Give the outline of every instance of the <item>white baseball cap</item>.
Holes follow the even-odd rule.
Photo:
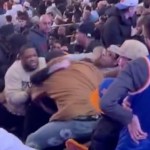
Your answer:
[[[120,46],[122,47],[119,47],[115,45],[111,45],[108,49],[108,51],[112,52],[119,55],[120,56],[133,60],[134,60],[140,57],[144,57],[149,55],[148,49],[142,42],[135,40],[127,40]]]
[[[121,1],[114,6],[121,10],[125,9],[129,7],[134,7],[138,5],[139,1],[140,0],[119,0]]]

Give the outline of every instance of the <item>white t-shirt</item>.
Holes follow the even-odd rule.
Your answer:
[[[7,131],[2,128],[0,128],[0,150],[35,150],[35,149],[28,147],[21,142],[17,137],[12,134],[7,132]]]
[[[46,63],[45,58],[39,58],[39,67],[34,71],[30,72],[26,72],[23,67],[20,60],[15,61],[12,65],[7,71],[5,77],[5,87],[4,91],[5,97],[7,102],[5,106],[9,112],[14,113],[12,114],[24,116],[26,112],[26,103],[29,98],[29,93],[27,92],[31,87],[30,77],[37,71],[46,67]]]

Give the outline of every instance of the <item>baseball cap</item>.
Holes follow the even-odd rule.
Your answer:
[[[119,55],[120,56],[133,60],[138,58],[140,57],[144,57],[149,55],[148,49],[147,48],[142,42],[135,40],[127,40],[120,46],[122,47],[119,47],[115,45],[111,45],[108,49],[108,51],[112,52]]]
[[[133,7],[138,5],[139,1],[140,0],[119,0],[121,1],[114,6],[121,10],[125,9],[129,7]]]
[[[89,23],[85,23],[81,24],[77,30],[77,31],[87,35],[88,38],[89,36],[89,38],[93,36],[94,30],[95,26],[94,28],[94,23],[90,22]]]
[[[25,1],[23,5],[24,6],[28,8],[30,8],[30,3],[26,1]]]

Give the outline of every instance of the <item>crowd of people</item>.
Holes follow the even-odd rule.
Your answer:
[[[0,150],[106,150],[150,150],[150,119],[148,115],[150,111],[149,107],[150,103],[149,99],[150,93],[150,0],[0,0],[0,146]]]

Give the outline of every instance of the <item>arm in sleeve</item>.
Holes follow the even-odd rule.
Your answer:
[[[65,56],[67,58],[71,61],[79,61],[84,59],[88,59],[87,58],[91,60],[92,61],[94,61],[96,58],[94,54],[92,53],[82,53],[80,54],[69,54]]]
[[[111,71],[104,71],[104,76],[105,78],[112,77],[116,78],[117,77],[119,73],[119,69],[117,68]]]
[[[130,112],[124,109],[119,103],[119,101],[124,99],[128,94],[128,92],[134,92],[138,90],[144,86],[149,76],[148,73],[148,66],[144,58],[140,58],[136,60],[131,62],[120,74],[115,80],[109,88],[105,95],[102,97],[101,106],[102,109],[106,115],[118,121],[124,125],[126,125],[131,122],[132,116],[133,115],[132,112]]]
[[[37,72],[31,76],[31,82],[36,85],[38,85],[45,81],[49,76],[57,71],[68,68],[71,64],[71,63],[68,59],[64,59],[64,57],[61,61],[57,61],[57,58],[56,61],[54,59],[53,62],[54,60],[53,64],[49,64],[48,62],[47,67],[44,68]]]
[[[5,81],[5,96],[7,101],[14,104],[20,104],[24,103],[28,100],[29,96],[29,95],[25,90],[24,92],[21,88],[21,82],[22,82],[19,76],[19,74],[16,74],[18,73],[13,71],[12,73],[9,69],[7,73],[6,72]]]

